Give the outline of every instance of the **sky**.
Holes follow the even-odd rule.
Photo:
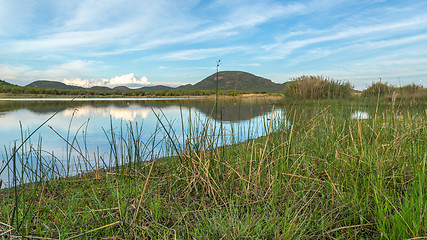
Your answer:
[[[140,86],[159,85],[178,86],[182,84],[195,83],[216,72],[217,62],[220,58],[219,71],[244,71],[282,83],[303,75],[320,75],[342,81],[348,81],[358,90],[364,89],[374,82],[382,81],[397,86],[415,83],[427,86],[427,0],[388,1],[384,0],[309,0],[305,1],[265,0],[212,0],[208,1],[188,0],[69,0],[65,1],[49,0],[0,0],[0,79],[23,86],[36,80],[52,80],[80,86]]]

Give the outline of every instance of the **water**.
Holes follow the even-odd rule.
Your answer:
[[[126,142],[137,140],[141,142],[140,156],[141,160],[148,160],[154,156],[162,156],[173,153],[170,141],[181,147],[184,141],[196,143],[198,134],[206,129],[210,134],[218,135],[219,144],[230,144],[265,135],[269,130],[269,125],[272,118],[279,119],[270,115],[282,116],[282,110],[273,106],[273,102],[262,99],[246,100],[222,101],[215,108],[215,102],[205,99],[134,99],[97,99],[18,99],[0,100],[0,146],[4,146],[2,152],[0,166],[3,171],[0,176],[4,183],[10,182],[12,166],[10,161],[14,146],[17,147],[46,120],[53,115],[58,113],[37,131],[18,152],[18,159],[15,163],[18,167],[18,172],[24,169],[30,169],[41,164],[46,169],[50,169],[51,175],[72,175],[98,168],[109,167],[127,162],[116,162],[115,155],[122,155],[126,150]],[[112,135],[124,141],[116,143],[116,152],[112,152]],[[135,134],[134,138],[128,134],[130,127]],[[28,175],[22,171],[20,175]]]
[[[369,119],[370,117],[368,113],[364,111],[357,110],[351,115],[351,119],[358,119],[362,120]]]

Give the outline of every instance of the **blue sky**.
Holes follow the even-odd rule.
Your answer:
[[[124,85],[156,85],[161,84],[173,86],[197,82],[216,71],[216,60],[221,59],[220,70],[233,70],[246,71],[281,83],[302,75],[319,75],[349,82],[357,89],[363,89],[381,77],[383,81],[397,86],[413,83],[427,85],[427,1],[340,0],[286,1],[213,0],[209,1],[185,0],[131,0],[127,1],[103,0],[64,1],[0,0],[0,79],[22,85],[41,79],[60,81],[67,83],[86,86],[99,85],[109,86]]]

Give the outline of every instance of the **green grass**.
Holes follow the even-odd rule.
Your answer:
[[[139,136],[144,126],[130,125],[117,132],[106,131],[117,164],[101,170],[69,178],[59,177],[47,180],[53,170],[49,165],[49,159],[41,159],[37,149],[19,152],[13,162],[25,162],[27,158],[39,156],[40,166],[15,176],[29,175],[33,177],[32,183],[17,185],[0,191],[0,235],[7,237],[24,236],[31,238],[80,239],[241,239],[246,238],[261,239],[404,239],[427,236],[427,151],[426,134],[427,118],[424,104],[417,109],[387,103],[382,97],[380,103],[368,100],[304,102],[286,106],[287,114],[266,124],[270,132],[267,136],[228,146],[217,146],[222,133],[217,129],[211,129],[209,121],[200,123],[195,116],[189,124],[183,123],[188,140],[183,144],[169,141],[167,151],[175,155],[164,158],[156,158],[156,153],[150,152],[153,141],[142,143]],[[356,110],[366,111],[370,119],[352,119],[348,116]],[[164,119],[158,126],[158,131],[168,131],[171,140],[176,138]],[[147,155],[155,157],[149,161],[143,161]],[[287,128],[285,122],[292,124]]]

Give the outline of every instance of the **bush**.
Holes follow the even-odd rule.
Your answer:
[[[421,85],[416,85],[415,83],[411,83],[413,84],[403,86],[399,88],[398,87],[399,93],[404,94],[417,94],[425,92],[426,89]]]
[[[395,87],[390,85],[387,84],[389,83],[385,83],[377,82],[378,83],[374,83],[366,89],[362,91],[362,96],[371,96],[384,95],[392,93],[395,89]]]
[[[316,99],[345,98],[349,98],[352,94],[353,90],[353,86],[348,82],[343,82],[335,80],[331,78],[326,78],[322,76],[306,76],[304,75],[297,78],[293,78],[286,86],[285,97],[293,99]]]

